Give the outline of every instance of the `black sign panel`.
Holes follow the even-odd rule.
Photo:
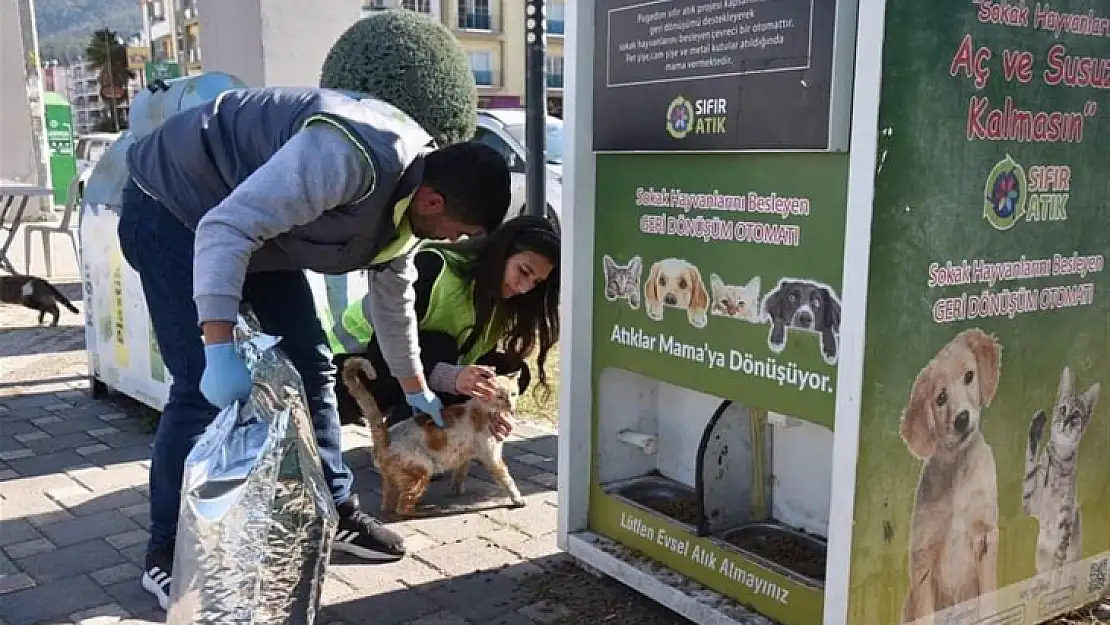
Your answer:
[[[601,151],[740,150],[828,149],[832,49],[836,0],[598,0],[595,27],[596,49],[594,111],[594,149]]]

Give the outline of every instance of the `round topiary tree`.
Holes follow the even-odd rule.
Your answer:
[[[404,111],[431,134],[441,146],[468,140],[474,135],[477,112],[477,88],[464,50],[446,27],[424,14],[407,10],[384,10],[355,22],[333,45],[324,62],[320,81],[321,87],[354,91],[368,94],[386,101]]]

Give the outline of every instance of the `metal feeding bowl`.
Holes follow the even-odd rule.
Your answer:
[[[824,586],[827,559],[827,545],[825,539],[772,522],[758,522],[744,525],[721,534],[718,539],[727,548],[740,552],[752,560],[768,568],[806,585],[820,587]]]
[[[694,489],[658,474],[650,474],[614,486],[610,489],[610,493],[652,513],[660,514],[692,528],[697,527],[700,514],[698,501]]]

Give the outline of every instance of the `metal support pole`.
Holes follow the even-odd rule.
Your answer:
[[[546,20],[543,0],[526,0],[526,94],[526,203],[528,215],[545,216],[547,204],[545,186],[547,171],[547,160],[545,154],[547,96],[545,70],[545,42]]]

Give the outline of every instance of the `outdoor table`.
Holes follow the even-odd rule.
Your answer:
[[[49,196],[54,192],[51,188],[20,182],[0,179],[0,227],[7,230],[6,234],[0,234],[0,270],[5,270],[13,274],[18,273],[8,257],[8,251],[14,240],[25,210],[30,198]]]

